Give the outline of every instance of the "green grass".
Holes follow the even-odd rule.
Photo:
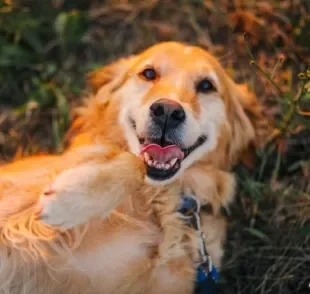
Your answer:
[[[65,134],[72,119],[70,109],[79,103],[87,88],[83,78],[88,71],[119,57],[137,52],[158,41],[173,40],[189,42],[206,48],[218,57],[231,75],[239,82],[246,82],[256,93],[264,106],[266,116],[275,120],[276,124],[273,135],[264,148],[256,151],[255,163],[236,167],[239,188],[236,202],[231,209],[229,233],[221,283],[221,293],[309,293],[310,251],[309,247],[310,191],[309,183],[310,173],[309,155],[310,131],[310,73],[308,67],[310,63],[310,8],[309,1],[237,1],[232,3],[227,0],[165,1],[161,0],[133,1],[98,1],[68,0],[48,1],[34,0],[0,1],[0,161],[41,152],[63,152]]]

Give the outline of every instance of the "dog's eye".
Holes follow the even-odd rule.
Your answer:
[[[212,82],[207,79],[204,79],[200,81],[196,86],[196,90],[197,92],[206,93],[212,91],[216,90],[215,89],[212,83]]]
[[[147,68],[143,70],[140,74],[140,76],[147,80],[151,81],[157,79],[158,77],[158,75],[156,71],[152,68]]]

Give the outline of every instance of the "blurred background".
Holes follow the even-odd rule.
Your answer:
[[[79,104],[88,91],[85,79],[87,72],[120,57],[137,52],[159,41],[176,40],[202,46],[213,53],[236,81],[246,83],[255,91],[263,105],[266,117],[275,121],[274,133],[264,148],[249,154],[243,164],[235,168],[239,184],[239,191],[236,203],[229,212],[230,226],[219,293],[302,293],[310,293],[310,147],[310,30],[310,0],[271,0],[267,1],[225,0],[108,0],[104,1],[94,0],[22,0],[18,1],[0,0],[0,163],[40,152],[62,152],[65,146],[67,129],[72,119],[70,109]]]

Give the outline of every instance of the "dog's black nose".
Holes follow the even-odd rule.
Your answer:
[[[151,104],[150,109],[151,116],[153,120],[156,124],[162,128],[174,128],[176,127],[180,124],[185,121],[186,115],[184,110],[182,106],[177,102],[171,100],[165,99],[161,99]]]

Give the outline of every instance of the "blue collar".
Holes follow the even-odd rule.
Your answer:
[[[219,274],[212,262],[210,255],[207,252],[205,242],[205,235],[201,229],[200,222],[200,204],[199,199],[192,195],[190,196],[184,196],[183,194],[181,204],[178,210],[180,216],[187,224],[192,226],[195,230],[199,232],[200,236],[200,254],[201,260],[197,267],[196,282],[197,285],[201,285],[211,278],[212,282],[217,282],[219,279]]]

